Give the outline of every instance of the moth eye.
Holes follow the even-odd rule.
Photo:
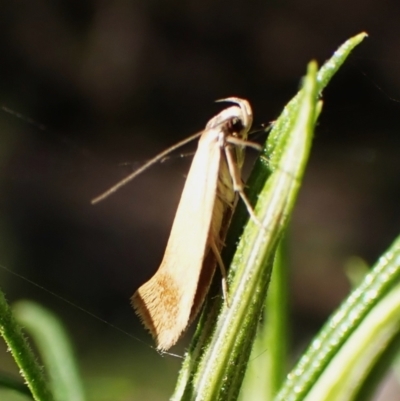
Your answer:
[[[231,133],[240,132],[244,127],[244,126],[240,118],[236,117],[234,117],[230,120],[229,125],[229,130]]]

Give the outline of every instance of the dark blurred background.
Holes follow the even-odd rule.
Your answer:
[[[129,306],[129,297],[158,267],[191,158],[174,157],[152,169],[99,205],[92,206],[89,200],[125,176],[144,161],[179,140],[202,129],[208,120],[223,107],[213,100],[233,95],[250,99],[257,124],[272,121],[298,89],[308,61],[315,59],[321,64],[348,38],[364,30],[371,36],[357,48],[324,93],[324,109],[317,128],[312,153],[288,237],[291,278],[291,305],[294,349],[301,349],[351,288],[343,270],[352,256],[359,255],[371,265],[398,234],[400,216],[398,201],[400,196],[398,151],[400,143],[400,3],[396,1],[209,1],[56,1],[32,0],[0,3],[0,182],[0,280],[9,300],[35,299],[60,315],[72,337],[91,398],[98,401],[110,399],[105,388],[116,386],[112,400],[161,400],[171,393],[180,361],[170,357],[161,357],[148,346],[153,344]],[[18,373],[4,347],[0,357],[0,369]],[[181,353],[186,343],[184,339],[174,351]],[[82,310],[89,311],[110,324],[94,318]],[[139,342],[111,325],[143,340]],[[36,286],[11,272],[35,282]]]

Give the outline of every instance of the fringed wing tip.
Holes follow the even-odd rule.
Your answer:
[[[139,317],[145,327],[151,334],[156,343],[157,349],[161,351],[166,351],[174,345],[175,345],[183,332],[182,328],[177,327],[177,320],[176,311],[170,309],[171,304],[171,300],[165,297],[159,296],[164,293],[160,289],[160,283],[153,278],[139,288],[131,298],[131,304],[135,312]]]

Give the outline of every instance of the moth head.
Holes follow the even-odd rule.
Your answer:
[[[251,127],[253,119],[252,111],[249,103],[247,100],[236,97],[231,97],[223,99],[217,100],[217,102],[226,102],[235,103],[236,105],[225,109],[209,121],[205,129],[215,128],[218,126],[224,125],[228,123],[227,127],[231,134],[245,140]]]

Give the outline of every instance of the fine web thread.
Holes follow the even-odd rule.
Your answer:
[[[45,292],[64,302],[86,314],[100,322],[129,337],[134,340],[139,342],[147,346],[161,355],[166,355],[182,359],[184,358],[180,355],[168,352],[160,352],[154,347],[142,340],[128,332],[113,324],[93,313],[62,296],[46,288],[24,276],[12,270],[1,264],[0,263],[0,268],[25,281]]]

